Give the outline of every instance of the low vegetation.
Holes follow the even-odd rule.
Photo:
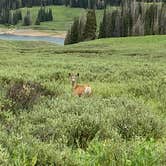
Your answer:
[[[166,143],[166,79],[165,75],[166,71],[166,47],[165,42],[166,36],[149,36],[145,37],[138,37],[94,40],[94,41],[77,44],[70,46],[60,46],[39,42],[24,42],[0,41],[0,104],[1,108],[0,115],[0,165],[37,165],[41,166],[50,165],[74,165],[79,166],[100,165],[104,166],[113,165],[123,165],[127,166],[138,165],[157,166],[166,165],[166,151],[165,147]],[[71,92],[72,88],[68,76],[69,72],[74,73],[80,72],[80,78],[79,82],[90,84],[93,90],[93,95],[90,97],[74,97]],[[9,107],[3,108],[9,104]]]

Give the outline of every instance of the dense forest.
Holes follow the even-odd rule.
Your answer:
[[[75,18],[74,22],[70,29],[69,29],[65,40],[65,44],[70,44],[77,43],[83,41],[92,40],[96,38],[96,37],[100,38],[117,37],[138,36],[151,35],[162,35],[166,34],[166,3],[152,3],[148,4],[143,2],[138,2],[130,0],[124,0],[119,7],[113,10],[109,10],[105,8],[102,22],[101,22],[99,30],[99,34],[95,31],[97,31],[96,21],[95,10],[89,9],[86,16],[82,16],[79,18]]]
[[[122,1],[123,0],[1,0],[0,3],[0,9],[15,9],[21,7],[27,7],[49,5],[64,5],[72,7],[90,8],[95,8],[93,7],[100,9],[100,8],[104,8],[105,4],[110,5],[120,5]],[[143,0],[146,2],[151,2],[154,0]],[[144,1],[142,0],[137,0],[140,1]],[[155,0],[158,1],[162,1],[160,0]],[[166,0],[161,0],[164,1],[166,2]]]
[[[25,7],[41,6],[42,9],[39,11],[35,24],[40,26],[40,22],[47,21],[52,21],[53,17],[51,9],[45,9],[45,6],[52,5],[65,5],[71,7],[79,7],[93,9],[100,9],[104,8],[105,10],[102,22],[100,26],[99,38],[108,37],[119,37],[141,35],[166,34],[166,21],[165,23],[166,17],[166,9],[165,0],[164,0],[163,4],[159,3],[154,4],[154,3],[144,3],[145,1],[141,0],[0,0],[0,24],[4,24],[15,25],[22,19],[22,25],[28,26],[32,24],[31,19],[31,15],[28,10],[26,16],[22,17],[21,10],[18,8]],[[65,43],[73,43],[85,40],[95,39],[94,35],[96,32],[96,18],[92,18],[94,25],[92,29],[93,35],[86,37],[82,34],[84,30],[81,30],[76,37],[74,36],[74,41],[70,42],[68,38]],[[80,21],[82,18],[76,18],[72,28],[76,27],[76,31],[74,28],[74,34],[79,30],[83,28],[88,28],[87,32],[89,33],[90,29],[86,23],[87,17]],[[106,6],[110,5],[118,5],[119,7],[114,11],[106,12]],[[151,2],[153,0],[145,0],[147,2]],[[95,17],[95,14],[89,14]],[[70,34],[72,30],[69,30],[69,34]],[[12,10],[16,8],[18,10]],[[91,19],[89,22],[91,23]]]
[[[100,26],[99,38],[112,37],[120,37],[133,36],[154,35],[162,35],[166,34],[166,3],[153,3],[149,4],[137,2],[133,1],[134,2],[130,2],[130,0],[126,0],[119,8],[111,11],[106,11],[106,9],[104,13],[103,20]]]
[[[90,8],[95,8],[93,7],[99,8],[103,8],[105,3],[115,5],[121,4],[120,3],[121,0],[1,0],[0,4],[0,8],[4,8],[15,9],[21,7],[28,7],[44,5],[64,5],[72,7]]]

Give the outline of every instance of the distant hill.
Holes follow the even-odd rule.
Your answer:
[[[27,27],[23,26],[22,27],[22,22],[20,22],[16,25],[11,27],[20,28],[28,28],[40,30],[59,31],[66,31],[68,30],[70,26],[73,21],[74,17],[77,17],[85,13],[86,11],[86,9],[75,8],[71,8],[63,6],[49,6],[50,9],[51,7],[53,14],[53,21],[43,22],[39,25],[36,25],[34,24],[37,16],[38,11],[40,7],[26,8],[28,7],[22,8],[21,9],[22,13],[23,17],[24,17],[27,11],[27,10],[31,12],[30,13],[32,21],[32,25]],[[103,10],[97,10],[96,12],[98,23],[99,24],[103,14]]]

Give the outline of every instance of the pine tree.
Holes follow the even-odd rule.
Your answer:
[[[37,16],[35,23],[35,25],[40,25],[40,21],[38,17]]]
[[[106,8],[105,8],[102,22],[100,24],[99,34],[98,38],[103,38],[107,37],[106,32],[106,25],[107,27],[106,22]]]
[[[53,17],[52,10],[53,9],[49,8],[48,15],[49,21],[53,21]]]
[[[14,12],[13,15],[13,22],[12,20],[14,26],[15,25],[17,24],[19,20],[18,19],[17,12]]]
[[[27,11],[27,13],[23,20],[23,24],[24,26],[28,26],[31,25],[31,20],[30,11]]]
[[[145,16],[145,35],[153,35],[154,33],[154,26],[156,14],[156,6],[157,5],[154,4],[150,5],[150,6],[147,10]]]
[[[87,19],[85,14],[84,14],[80,17],[79,21],[79,25],[78,30],[79,28],[78,42],[80,42],[84,40],[83,36],[85,28],[86,20]]]
[[[163,3],[161,7],[161,10],[159,16],[159,34],[166,34],[166,3]]]
[[[12,25],[13,25],[13,13],[11,12],[10,11],[8,23]]]
[[[110,31],[111,37],[120,37],[121,35],[121,18],[119,10],[116,10],[112,12],[111,19],[111,24]]]
[[[64,43],[66,45],[71,44],[71,29],[69,29],[66,35]]]
[[[128,36],[145,35],[166,34],[166,4],[156,3],[151,4],[147,5],[147,4],[129,0],[124,0],[122,4],[119,9],[115,9],[115,10],[110,12],[104,13],[103,20],[100,26],[99,37],[99,38],[104,37],[117,37],[122,36],[120,37]]]
[[[96,38],[96,32],[97,26],[96,17],[95,10],[88,10],[87,15],[87,17],[84,31],[83,35],[83,39],[84,41],[87,40],[92,40]]]
[[[48,11],[45,7],[41,7],[38,12],[38,17],[37,15],[36,21],[37,23],[42,22],[49,21],[53,21],[53,16],[51,8],[48,9]]]
[[[17,11],[17,16],[18,20],[22,20],[22,14],[21,10],[17,10],[16,13]]]
[[[79,41],[79,19],[77,16],[74,20],[74,21],[71,27],[71,30],[68,31],[65,41],[65,44],[72,44],[80,42]]]
[[[71,38],[71,44],[77,43],[78,42],[79,32],[79,28],[78,30],[79,26],[79,18],[75,18],[74,22],[71,29],[71,35],[70,40]]]

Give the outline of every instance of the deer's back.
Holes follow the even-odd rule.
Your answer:
[[[88,85],[76,85],[74,89],[74,94],[79,96],[86,95],[91,95],[92,91],[91,87]]]

